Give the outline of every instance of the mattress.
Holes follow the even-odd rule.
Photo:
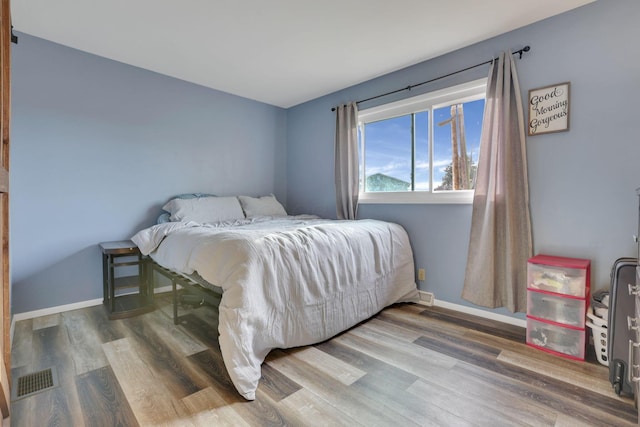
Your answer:
[[[287,348],[312,344],[328,339],[370,317],[392,303],[419,300],[415,281],[413,255],[406,231],[398,224],[375,220],[337,221],[304,216],[289,216],[278,218],[261,218],[230,223],[200,224],[192,222],[176,222],[159,224],[139,232],[132,238],[144,254],[150,256],[161,266],[188,275],[197,274],[210,284],[221,287],[223,292],[219,308],[219,343],[226,368],[236,389],[246,399],[253,400],[261,375],[261,365],[269,351],[275,348]]]

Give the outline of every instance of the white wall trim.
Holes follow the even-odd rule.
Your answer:
[[[63,312],[79,309],[103,304],[103,299],[101,298],[85,301],[42,309],[26,312],[14,314],[12,322],[20,321],[48,315],[57,314]]]
[[[28,312],[18,313],[13,316],[13,322],[54,314],[99,305],[103,303],[102,297],[97,299],[89,300],[75,303],[52,307]],[[169,292],[172,290],[172,286],[165,286],[163,287],[155,288],[154,294],[158,293]]]
[[[99,305],[103,304],[103,298],[90,300],[42,309],[20,313],[13,315],[11,321],[10,331],[11,343],[13,339],[15,327],[15,323],[18,321],[30,319],[48,315],[57,314],[63,312]]]
[[[12,316],[10,331],[11,342],[13,339],[15,326],[15,322],[39,317],[49,315],[95,306],[103,304],[103,299],[101,298],[52,307],[26,312],[18,313]],[[155,288],[154,293],[170,292],[172,290],[172,286],[165,286],[163,287]]]
[[[488,319],[521,327],[526,328],[526,320],[512,317],[466,306],[435,299],[433,305],[444,308],[469,314]]]
[[[101,298],[91,300],[26,312],[13,314],[10,329],[10,335],[12,341],[15,326],[15,322],[48,315],[56,314],[68,311],[100,305],[104,302]],[[438,300],[434,298],[433,305],[477,316],[521,327],[526,328],[526,320],[520,319],[483,310],[452,303]],[[154,293],[172,292],[172,286],[165,286],[154,289]]]

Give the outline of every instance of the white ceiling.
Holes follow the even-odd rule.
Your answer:
[[[492,37],[591,2],[590,0],[277,0],[12,0],[12,21],[15,30],[77,49],[243,97],[286,108]]]

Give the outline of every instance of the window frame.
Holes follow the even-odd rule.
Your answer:
[[[429,190],[392,192],[364,192],[362,185],[359,190],[359,203],[371,204],[468,204],[473,202],[474,190],[447,190],[433,191],[433,111],[454,102],[468,102],[480,99],[485,99],[486,95],[487,78],[483,78],[393,102],[362,110],[358,112],[358,126],[361,134],[364,135],[364,124],[425,111],[429,111],[429,169],[430,181]],[[359,179],[364,182],[366,140],[364,142],[359,157],[360,168]]]

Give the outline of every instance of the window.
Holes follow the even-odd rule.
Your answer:
[[[360,189],[359,202],[368,203],[468,203],[472,202],[479,151],[487,79],[481,79],[469,83],[360,111],[358,130],[360,157]]]

